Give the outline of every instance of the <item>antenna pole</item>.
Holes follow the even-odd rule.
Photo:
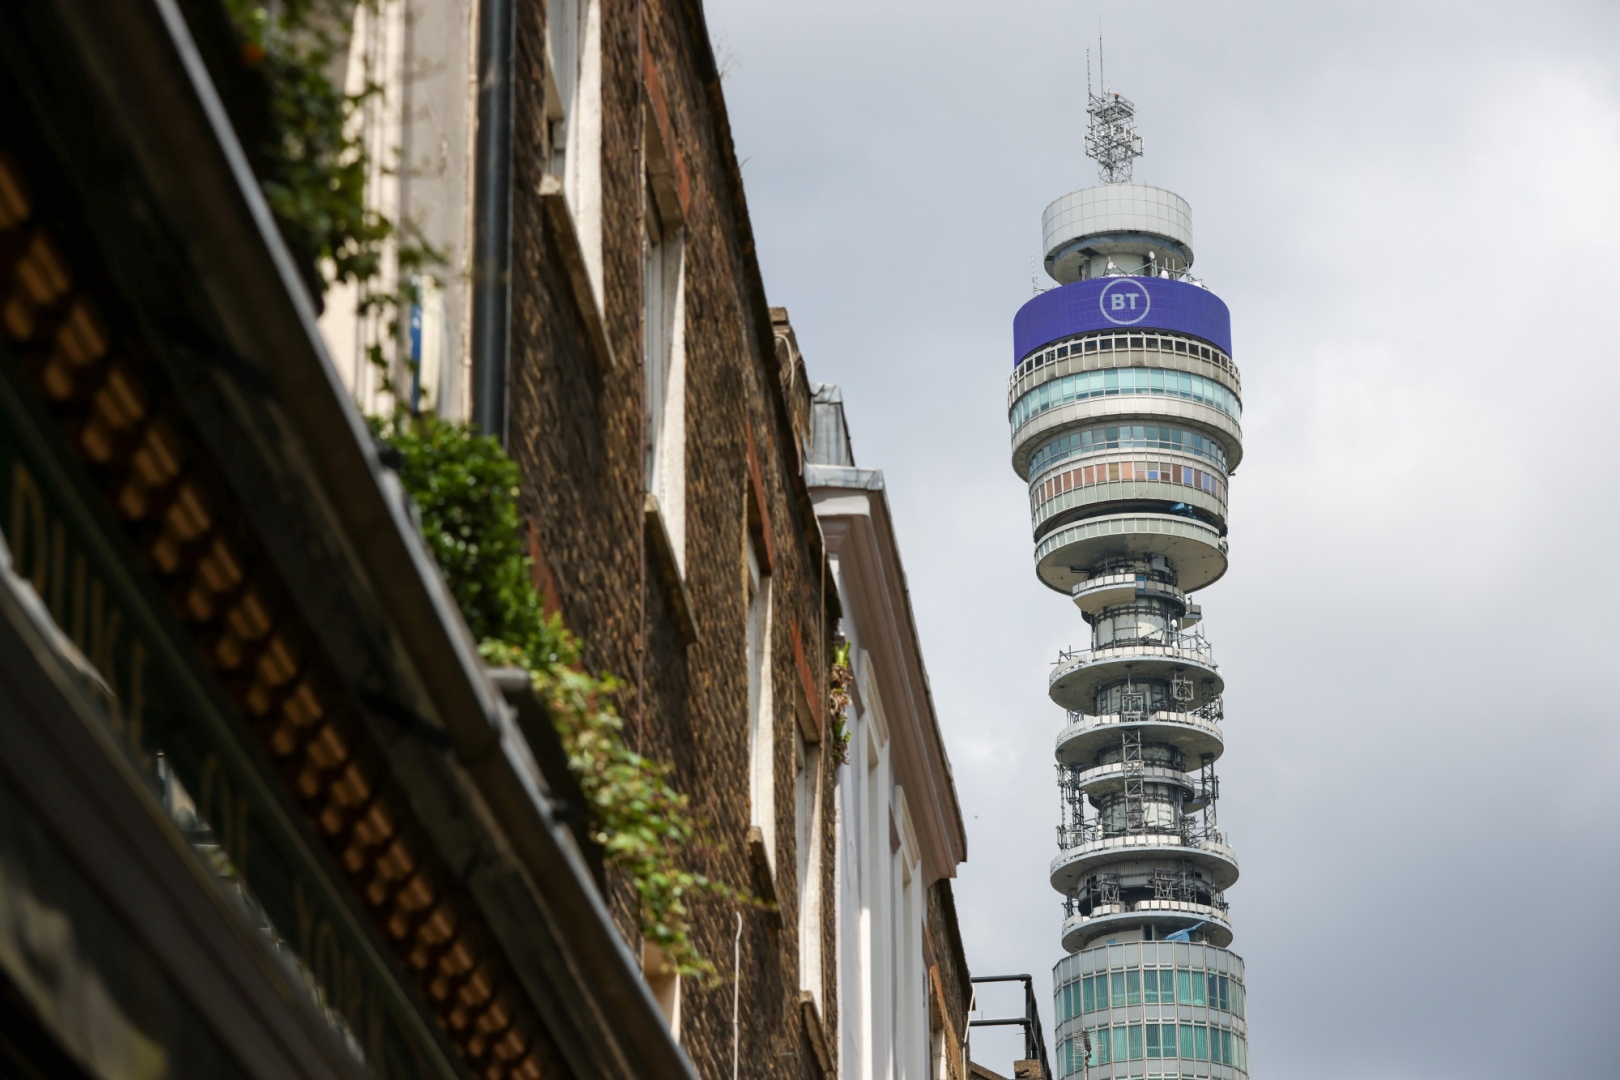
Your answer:
[[[1098,163],[1100,179],[1106,184],[1131,182],[1133,160],[1143,154],[1143,141],[1134,128],[1135,105],[1123,96],[1109,91],[1104,64],[1103,41],[1099,36],[1099,90],[1094,94],[1091,89],[1089,49],[1087,55],[1088,97],[1087,110],[1090,120],[1085,140],[1086,154]]]

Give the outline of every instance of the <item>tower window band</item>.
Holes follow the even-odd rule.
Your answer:
[[[1095,371],[1073,373],[1045,383],[1020,397],[1010,410],[1010,421],[1014,429],[1047,410],[1069,403],[1099,397],[1127,395],[1147,395],[1180,398],[1213,407],[1234,420],[1241,420],[1241,407],[1237,396],[1214,380],[1187,372],[1154,368],[1111,368]]]
[[[1028,467],[1031,476],[1035,476],[1044,468],[1077,456],[1121,449],[1159,449],[1190,454],[1207,460],[1223,473],[1227,471],[1227,456],[1219,442],[1205,435],[1187,429],[1168,425],[1135,424],[1131,425],[1105,425],[1067,432],[1047,443],[1031,455]]]

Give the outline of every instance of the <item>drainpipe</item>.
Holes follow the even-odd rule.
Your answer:
[[[737,925],[734,947],[733,1006],[733,1069],[732,1080],[739,1080],[740,1074],[740,961],[743,918],[741,911],[736,913]]]
[[[507,386],[509,366],[513,96],[514,0],[482,0],[479,6],[478,75],[474,189],[474,235],[471,332],[471,419],[479,430],[507,443]]]

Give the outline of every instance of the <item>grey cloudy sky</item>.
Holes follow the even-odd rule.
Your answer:
[[[886,470],[930,671],[971,835],[957,896],[974,971],[1033,971],[1047,986],[1061,912],[1043,872],[1055,849],[1051,743],[1063,717],[1043,694],[1056,649],[1086,637],[1077,611],[1033,576],[1026,492],[1010,469],[1005,404],[1012,313],[1026,299],[1043,206],[1096,178],[1081,149],[1085,46],[1104,15],[1110,84],[1136,101],[1148,149],[1135,174],[1191,200],[1200,274],[1232,308],[1236,359],[1244,372],[1246,457],[1232,484],[1232,571],[1200,597],[1228,686],[1221,817],[1242,859],[1243,878],[1229,895],[1248,973],[1253,1072],[1271,1078],[1617,1077],[1614,1017],[1620,1009],[1620,838],[1615,763],[1620,754],[1620,494],[1616,487],[1620,411],[1620,4],[1594,3],[966,2],[955,0],[709,0],[710,28],[734,59],[727,95],[771,302],[789,307],[814,378],[844,385],[858,461]],[[1006,1066],[1011,1043],[984,1040],[986,1064]]]

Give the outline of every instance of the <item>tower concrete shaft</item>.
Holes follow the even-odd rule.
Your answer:
[[[1227,306],[1190,274],[1193,257],[1190,207],[1178,195],[1146,184],[1112,183],[1074,192],[1051,203],[1043,217],[1045,267],[1059,284],[1025,304],[1014,318],[1014,366],[1008,398],[1014,468],[1029,487],[1037,578],[1070,598],[1090,631],[1087,646],[1059,654],[1049,681],[1049,696],[1068,716],[1055,745],[1062,817],[1049,880],[1063,898],[1062,944],[1068,955],[1055,969],[1059,1077],[1242,1078],[1248,1074],[1242,959],[1227,950],[1234,934],[1226,893],[1238,877],[1238,860],[1218,824],[1216,763],[1223,752],[1223,680],[1190,594],[1220,578],[1227,568],[1227,484],[1241,457],[1241,380],[1232,359]]]

